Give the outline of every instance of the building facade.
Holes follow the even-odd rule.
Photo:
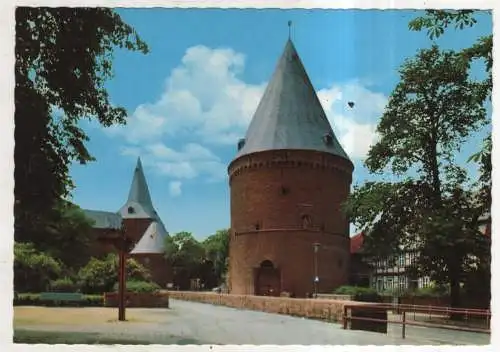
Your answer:
[[[350,238],[351,246],[351,261],[350,284],[357,286],[367,286],[375,288],[378,292],[391,292],[395,294],[401,293],[405,291],[427,287],[431,285],[431,281],[429,276],[414,276],[412,266],[418,261],[418,251],[403,251],[403,253],[390,257],[373,260],[369,260],[363,255],[361,250],[363,245],[364,237],[364,233],[362,232]],[[479,232],[486,236],[491,237],[491,215],[489,212],[478,218]],[[471,260],[475,259],[471,257]]]
[[[134,172],[128,198],[125,203],[116,214],[121,221],[125,237],[130,241],[131,250],[127,255],[135,259],[150,271],[152,280],[164,288],[172,281],[172,270],[164,256],[164,245],[165,237],[169,235],[162,221],[158,215],[153,205],[140,159],[138,159]],[[113,228],[117,225],[107,224],[112,218],[104,212],[94,211],[86,211],[87,216],[101,224],[94,229],[98,234],[98,239],[93,251],[94,256],[101,257],[109,253],[116,252],[116,247],[108,239],[108,228]],[[113,236],[116,236],[116,231],[113,231]]]
[[[244,139],[239,140],[237,154],[228,167],[231,207],[231,225],[228,282],[230,292],[236,294],[275,295],[286,292],[297,297],[304,297],[315,292],[331,292],[337,287],[348,282],[349,262],[349,224],[341,209],[341,205],[349,194],[352,177],[353,165],[334,134],[293,43],[289,40],[253,117]]]

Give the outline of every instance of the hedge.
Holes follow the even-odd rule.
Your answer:
[[[80,302],[52,302],[51,306],[56,306],[60,307],[67,306],[72,306],[77,305],[83,307],[102,307],[104,304],[104,300],[102,295],[84,295],[84,300]],[[40,293],[20,293],[14,298],[13,305],[16,306],[40,306],[45,304],[40,301]]]
[[[126,290],[127,292],[138,293],[149,293],[158,292],[161,288],[159,285],[153,282],[130,280],[131,281],[126,281]],[[114,286],[113,290],[114,292],[118,292],[118,284],[117,282]]]
[[[352,297],[354,301],[367,302],[375,302],[377,303],[382,302],[383,298],[375,289],[367,287],[349,286],[341,286],[334,291],[335,294],[342,295],[348,295]]]

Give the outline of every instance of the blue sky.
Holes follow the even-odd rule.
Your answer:
[[[398,81],[398,67],[418,50],[433,45],[424,32],[410,32],[407,23],[417,15],[416,11],[348,10],[199,10],[197,9],[122,9],[118,11],[124,20],[133,26],[150,47],[150,54],[145,55],[117,50],[114,65],[115,77],[106,84],[113,104],[124,106],[129,113],[128,124],[124,127],[103,128],[94,123],[82,123],[91,139],[87,147],[98,160],[85,166],[74,165],[71,170],[76,186],[72,200],[84,208],[117,211],[126,201],[137,156],[141,157],[154,204],[170,233],[189,231],[199,238],[204,238],[219,229],[229,227],[229,188],[227,182],[227,165],[235,155],[237,139],[242,137],[287,40],[288,34],[287,21],[293,20],[292,38],[337,136],[355,164],[353,184],[361,183],[370,177],[362,163],[370,144],[377,138],[374,131],[389,95]],[[474,28],[460,31],[449,30],[437,43],[446,49],[460,49],[473,43],[478,36],[491,34],[492,18],[483,14]],[[459,160],[466,160],[480,140],[479,136],[463,147]],[[356,101],[355,109],[347,108],[347,101]],[[483,68],[477,66],[474,73],[480,76]],[[475,172],[476,166],[470,165],[471,173]]]

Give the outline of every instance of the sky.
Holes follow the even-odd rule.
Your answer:
[[[153,8],[149,9],[119,9],[118,13],[149,45],[151,51],[148,55],[120,50],[115,51],[114,76],[106,85],[113,104],[122,106],[128,110],[127,125],[104,128],[93,122],[83,122],[82,126],[91,139],[87,146],[96,161],[83,166],[75,164],[70,171],[76,186],[71,199],[82,208],[116,211],[126,202],[137,158],[141,158],[155,208],[171,234],[187,230],[200,240],[230,225],[227,166],[236,154],[237,140],[242,138],[288,39],[288,20],[292,21],[291,37],[332,125],[335,134],[355,165],[353,186],[374,178],[362,164],[370,147],[377,140],[376,127],[391,92],[399,81],[398,70],[405,59],[412,57],[421,49],[430,47],[433,43],[424,32],[409,32],[408,22],[419,14],[415,10],[267,10],[169,9]],[[478,17],[478,24],[472,28],[456,31],[452,28],[435,42],[443,49],[460,49],[471,45],[479,36],[492,34],[492,18],[486,14]],[[464,163],[483,139],[481,133],[463,146],[457,159]],[[474,65],[473,76],[482,77],[484,69],[479,65]],[[472,176],[477,175],[477,165],[466,164]],[[347,101],[355,102],[354,109],[348,108]],[[356,231],[351,226],[351,236]]]

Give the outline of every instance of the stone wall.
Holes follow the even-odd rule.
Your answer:
[[[126,307],[137,308],[169,308],[169,293],[165,292],[157,293],[136,293],[126,292],[125,297]],[[113,292],[109,293],[104,293],[104,306],[109,307],[118,307],[118,303],[119,297],[117,292]]]
[[[345,304],[353,304],[360,305],[367,304],[361,302],[339,301],[320,299],[306,299],[279,297],[273,297],[225,294],[219,294],[208,292],[198,292],[173,291],[169,292],[169,298],[224,306],[240,309],[244,309],[297,316],[337,322],[342,322],[343,308]]]

